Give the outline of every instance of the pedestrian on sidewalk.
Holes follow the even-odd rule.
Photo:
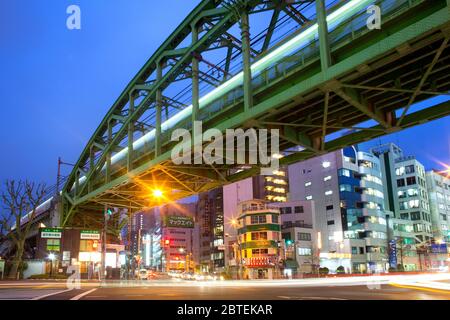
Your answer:
[[[100,280],[101,282],[101,268],[100,263],[97,263],[95,267],[95,273],[97,274],[99,282]]]
[[[94,264],[91,260],[91,262],[89,262],[88,269],[88,280],[91,280],[93,276],[94,270]]]

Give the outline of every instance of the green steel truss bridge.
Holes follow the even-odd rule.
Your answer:
[[[150,58],[119,96],[90,139],[61,191],[61,226],[81,226],[101,224],[105,205],[136,210],[157,205],[161,202],[150,195],[154,188],[166,190],[163,201],[173,201],[260,173],[258,166],[206,165],[174,165],[171,160],[171,151],[176,142],[171,141],[171,133],[177,128],[192,129],[193,120],[203,120],[203,130],[217,128],[223,131],[229,128],[263,128],[280,129],[280,150],[295,150],[280,160],[281,165],[286,165],[450,115],[450,102],[446,101],[416,108],[416,104],[437,96],[448,97],[450,86],[449,40],[450,34],[450,0],[351,0],[347,1],[227,0],[202,0]],[[366,23],[370,15],[366,8],[374,4],[381,8],[381,29],[370,29]]]

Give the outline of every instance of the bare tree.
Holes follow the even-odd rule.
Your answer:
[[[4,232],[5,236],[13,242],[15,249],[15,254],[13,258],[11,267],[8,278],[12,279],[18,279],[19,275],[19,268],[22,263],[25,246],[25,242],[30,232],[36,213],[37,208],[43,200],[45,195],[45,184],[37,184],[27,181],[21,181],[7,180],[5,184],[5,190],[1,194],[2,206],[4,210],[3,216],[0,223]]]

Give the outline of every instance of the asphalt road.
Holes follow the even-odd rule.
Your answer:
[[[398,283],[391,281],[384,281],[379,283],[359,282],[350,283],[346,282],[328,281],[261,282],[238,281],[232,282],[192,282],[180,281],[151,281],[131,283],[124,282],[106,283],[82,283],[80,289],[68,290],[64,282],[48,282],[0,283],[0,299],[69,300],[450,300],[450,289],[421,286],[417,283]],[[449,285],[448,280],[438,280],[432,284]],[[432,282],[426,281],[427,285]]]

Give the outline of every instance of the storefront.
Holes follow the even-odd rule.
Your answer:
[[[100,231],[96,230],[85,230],[66,228],[67,229],[57,228],[41,228],[37,241],[37,251],[36,258],[46,261],[47,266],[46,269],[48,273],[58,273],[65,272],[70,265],[80,265],[80,273],[87,273],[87,267],[90,262],[97,263],[101,262],[101,242]]]

